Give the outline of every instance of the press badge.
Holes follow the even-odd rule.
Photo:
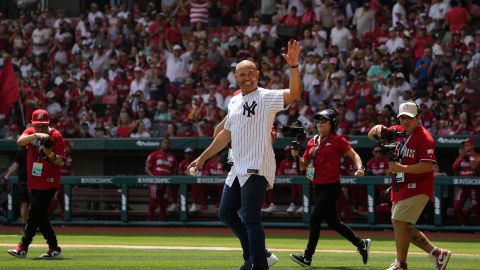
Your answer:
[[[307,167],[306,177],[310,180],[312,180],[314,178],[315,168],[313,165],[314,164],[309,164]]]
[[[397,172],[395,178],[397,182],[404,182],[404,172]]]
[[[42,163],[38,162],[34,162],[32,168],[32,176],[40,176],[42,175],[43,165]]]

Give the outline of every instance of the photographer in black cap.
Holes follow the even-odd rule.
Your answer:
[[[340,194],[341,187],[340,180],[340,161],[342,156],[346,155],[353,161],[357,168],[355,176],[364,176],[364,169],[361,158],[354,150],[348,141],[342,136],[336,134],[336,126],[338,123],[338,113],[331,109],[326,109],[316,114],[314,118],[319,135],[317,135],[308,141],[305,152],[299,160],[301,169],[307,171],[306,176],[313,184],[315,199],[315,204],[311,213],[310,222],[309,238],[307,246],[304,253],[298,255],[290,254],[290,258],[298,264],[304,267],[309,267],[320,236],[320,227],[323,220],[325,220],[330,228],[336,231],[349,241],[355,246],[362,257],[364,265],[368,262],[368,258],[371,241],[370,239],[362,239],[352,231],[350,227],[342,222],[339,218],[336,206],[336,202]],[[292,150],[292,156],[299,157],[299,150]]]

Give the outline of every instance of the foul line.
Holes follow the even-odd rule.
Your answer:
[[[74,244],[62,244],[61,247],[64,248],[80,249],[87,248],[97,248],[120,249],[150,250],[179,250],[214,251],[241,251],[241,248],[231,247],[210,247],[188,246],[148,246],[126,245],[96,245]],[[317,253],[357,253],[357,251],[349,250],[340,250],[330,249],[328,250],[316,250]],[[458,253],[453,252],[453,256],[458,257],[480,257],[480,254]],[[278,252],[301,252],[304,250],[299,250],[280,248],[274,249],[269,249],[269,251]],[[394,251],[377,251],[371,250],[370,253],[375,254],[387,254],[394,255],[397,253]],[[409,252],[409,255],[415,255],[419,256],[426,255],[426,253],[420,252]],[[30,247],[45,247],[48,245],[42,244],[31,244]],[[0,243],[0,247],[12,247],[12,244],[8,244]]]

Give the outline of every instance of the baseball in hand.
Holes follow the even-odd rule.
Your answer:
[[[189,170],[189,174],[192,176],[197,176],[197,174],[196,167],[191,167]]]

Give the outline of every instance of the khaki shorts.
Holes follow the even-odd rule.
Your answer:
[[[391,208],[392,214],[391,219],[402,221],[412,224],[416,224],[421,214],[429,200],[428,196],[424,194],[420,194],[406,199],[398,202],[392,205],[392,210]]]

